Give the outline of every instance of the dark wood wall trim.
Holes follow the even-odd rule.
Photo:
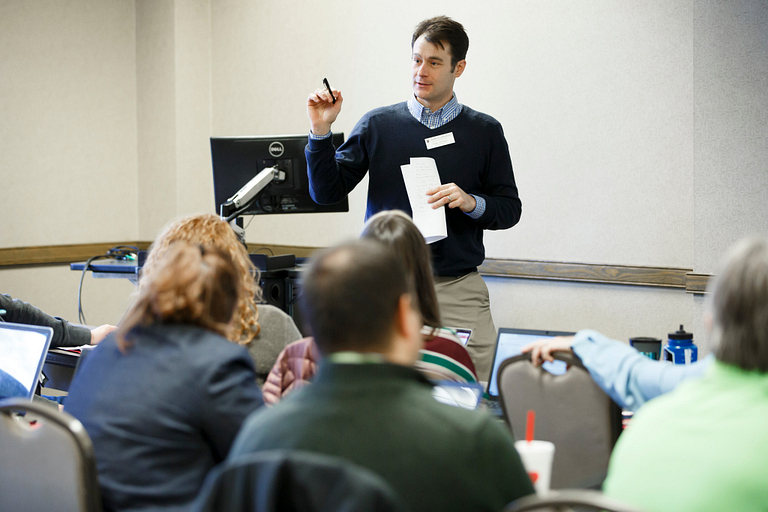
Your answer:
[[[690,293],[700,294],[704,294],[709,281],[713,276],[708,274],[700,274],[690,273],[686,275],[687,280],[686,283],[686,291]]]
[[[316,247],[296,246],[291,246],[267,244],[248,243],[248,250],[252,253],[258,253],[271,255],[292,254],[298,257],[310,257],[312,254],[320,249]]]
[[[483,276],[607,284],[660,287],[682,289],[690,293],[704,293],[710,275],[693,273],[692,269],[680,268],[590,264],[525,260],[487,259],[478,269]],[[10,248],[0,248],[0,266],[13,266],[36,265],[82,261],[99,254],[105,254],[107,250],[117,245],[134,245],[145,251],[151,242],[106,243]],[[294,254],[299,257],[309,257],[317,248],[311,247],[248,243],[249,251],[270,254]]]
[[[0,248],[0,266],[19,266],[77,262],[86,260],[93,256],[105,254],[109,249],[119,245],[137,246],[141,251],[149,248],[150,242],[116,242],[114,243],[101,243],[45,246],[10,248]]]
[[[487,276],[589,283],[646,286],[683,289],[690,293],[704,293],[710,275],[694,274],[691,269],[681,268],[614,265],[605,265],[527,260],[486,259],[479,269],[480,274]]]

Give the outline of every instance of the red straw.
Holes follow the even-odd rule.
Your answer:
[[[535,418],[535,410],[527,410],[526,427],[526,440],[528,443],[532,442],[534,438]]]

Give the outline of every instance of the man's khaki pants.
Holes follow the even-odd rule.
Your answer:
[[[435,284],[443,325],[452,328],[468,328],[473,330],[467,349],[475,365],[479,380],[485,381],[489,380],[497,334],[491,313],[489,294],[486,284],[478,272],[473,272],[457,278],[451,277],[435,277]]]

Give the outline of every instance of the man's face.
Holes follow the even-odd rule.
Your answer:
[[[413,46],[412,63],[412,74],[414,95],[420,103],[433,111],[437,110],[447,103],[452,98],[454,81],[462,74],[466,64],[465,60],[460,60],[452,70],[450,47],[445,41],[442,48],[430,42],[422,35],[415,42]]]

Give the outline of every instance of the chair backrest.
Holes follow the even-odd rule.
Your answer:
[[[66,512],[87,512],[98,511],[102,509],[93,445],[82,424],[69,414],[52,407],[21,399],[7,399],[0,401],[0,483],[0,510],[17,512],[51,510]],[[22,417],[15,412],[27,413]]]
[[[261,387],[280,353],[289,343],[299,340],[303,337],[291,317],[277,307],[267,304],[258,304],[259,322],[261,329],[259,334],[248,346],[249,353],[254,360],[257,377],[257,382]]]
[[[573,488],[599,488],[606,474],[610,455],[621,430],[621,410],[593,380],[578,358],[567,353],[557,352],[554,357],[569,364],[568,371],[563,375],[555,376],[530,362],[530,352],[506,360],[500,365],[498,373],[499,397],[506,420],[518,440],[524,438],[527,410],[534,410],[536,414],[535,438],[552,442],[556,445],[550,486],[554,489]]]
[[[521,498],[513,502],[505,508],[503,512],[557,511],[574,509],[579,510],[615,512],[640,512],[639,509],[626,505],[615,500],[604,496],[601,492],[592,490],[570,490],[554,491],[541,496],[532,495]]]
[[[403,507],[390,487],[381,477],[370,471],[338,457],[290,450],[275,450],[249,454],[224,462],[212,470],[191,510],[195,512],[228,512],[233,511],[266,512],[305,512],[361,510],[376,512],[403,511]]]

